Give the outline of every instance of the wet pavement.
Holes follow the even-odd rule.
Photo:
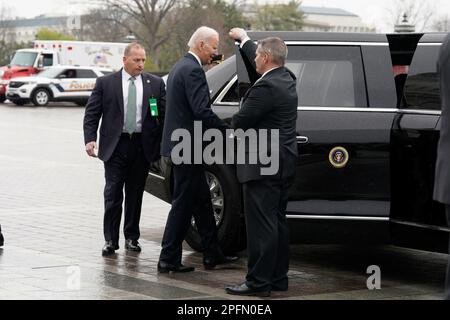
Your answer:
[[[0,222],[5,238],[5,245],[0,250],[0,299],[74,299],[143,300],[190,299],[194,300],[241,299],[224,293],[224,286],[243,281],[246,269],[245,252],[240,253],[242,259],[234,264],[211,271],[202,269],[202,256],[185,245],[184,263],[197,267],[195,273],[158,275],[156,268],[164,226],[170,206],[148,194],[144,195],[141,225],[142,253],[126,253],[122,238],[116,255],[107,258],[101,257],[101,249],[104,241],[102,232],[103,204],[102,196],[104,183],[102,162],[87,157],[84,151],[82,128],[84,109],[70,105],[58,106],[54,105],[46,108],[18,107],[8,104],[0,104]],[[291,248],[290,291],[273,293],[270,299],[322,300],[349,299],[353,300],[366,299],[442,299],[447,255],[404,249],[391,246],[363,247],[328,245],[296,245]],[[379,266],[381,271],[381,290],[367,290],[368,277],[367,268],[373,265]]]

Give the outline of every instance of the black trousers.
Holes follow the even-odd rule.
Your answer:
[[[206,178],[204,169],[202,165],[192,165],[182,164],[173,166],[174,185],[173,189],[172,206],[168,216],[162,242],[162,248],[159,260],[168,263],[175,265],[181,264],[182,254],[182,243],[191,224],[192,217],[194,217],[197,228],[201,238],[203,249],[204,257],[213,257],[223,254],[218,246],[217,231],[213,211],[209,187]]]
[[[450,300],[450,238],[449,240],[449,256],[447,266],[446,278],[445,287],[445,300]],[[450,228],[450,205],[445,205],[446,211],[447,223]]]
[[[286,219],[286,210],[288,198],[288,193],[291,179],[264,179],[248,182],[243,184],[244,207],[246,220],[248,265],[248,270],[246,278],[246,283],[248,287],[264,290],[270,290],[271,288],[284,289],[288,289],[288,279],[287,275],[289,267],[289,230]]]
[[[141,212],[142,201],[145,184],[149,168],[149,164],[144,155],[142,148],[141,135],[136,135],[130,139],[127,135],[121,137],[113,154],[109,160],[104,163],[105,171],[105,178],[106,182],[104,192],[104,204],[105,208],[104,219],[104,236],[106,241],[111,241],[118,242],[122,212],[122,207],[124,198],[123,191],[125,186],[125,204],[124,235],[126,239],[138,240],[140,236],[139,224]]]

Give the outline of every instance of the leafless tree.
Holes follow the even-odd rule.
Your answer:
[[[0,5],[0,67],[6,64],[10,61],[12,53],[13,53],[16,47],[14,29],[10,16],[10,9]]]
[[[104,8],[104,7],[92,8],[89,12],[81,17],[81,28],[77,35],[78,39],[84,41],[123,42],[129,31],[121,24],[117,23],[118,21],[122,21],[126,19],[126,15],[121,10]]]
[[[167,18],[164,24],[163,29],[171,33],[171,37],[167,43],[161,47],[159,54],[161,61],[161,68],[168,71],[172,65],[187,52],[187,42],[194,31],[200,26],[205,25],[217,30],[220,36],[220,44],[219,49],[220,53],[225,55],[226,58],[234,53],[234,42],[229,38],[228,33],[231,28],[236,26],[247,27],[250,23],[243,15],[238,6],[244,1],[233,0],[231,1],[215,0],[189,0],[182,6],[175,8]]]
[[[9,41],[14,40],[13,27],[12,23],[10,19],[10,9],[7,8],[3,6],[0,6],[0,42],[6,43]]]
[[[433,24],[432,30],[438,32],[450,32],[450,16],[446,15],[447,16],[442,16],[437,19],[436,20]]]
[[[181,6],[185,1],[175,0],[100,0],[111,10],[116,10],[123,13],[126,17],[125,19],[115,19],[115,22],[127,30],[131,31],[138,40],[145,45],[155,64],[159,65],[158,55],[157,53],[159,48],[170,39],[170,32],[161,32],[162,24],[174,7]]]

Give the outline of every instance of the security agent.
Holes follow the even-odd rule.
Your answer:
[[[143,73],[146,56],[144,48],[137,43],[131,43],[126,47],[123,59],[124,67],[119,71],[103,77],[98,78],[94,89],[86,106],[84,121],[84,135],[87,154],[92,157],[97,157],[96,151],[97,132],[101,118],[98,157],[104,162],[105,174],[104,205],[105,209],[103,227],[105,242],[102,252],[103,256],[113,255],[119,247],[119,232],[122,212],[123,192],[125,188],[125,219],[124,223],[125,249],[130,251],[141,252],[141,247],[138,241],[140,236],[139,224],[143,194],[150,163],[156,161],[160,158],[160,145],[165,106],[165,84],[161,78],[151,74]],[[153,116],[151,108],[156,104],[158,108],[158,117]]]
[[[241,43],[241,51],[256,71],[261,76],[245,94],[242,103],[240,111],[232,117],[232,128],[245,130],[252,129],[279,130],[279,141],[271,141],[279,144],[279,169],[274,175],[264,175],[262,170],[263,164],[246,164],[237,166],[237,176],[239,181],[243,186],[244,209],[246,220],[248,264],[248,269],[245,282],[239,285],[227,287],[226,292],[233,295],[254,296],[269,296],[272,291],[288,291],[289,247],[289,231],[286,218],[286,210],[288,199],[288,191],[294,178],[297,155],[296,126],[298,99],[296,89],[296,77],[284,65],[287,54],[287,48],[283,40],[276,38],[267,38],[259,41],[257,47],[249,38],[244,30],[240,28],[233,28],[229,34],[231,38]]]

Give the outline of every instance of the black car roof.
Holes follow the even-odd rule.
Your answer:
[[[428,34],[424,34],[424,35],[419,42],[422,43],[438,43],[442,42],[447,34],[448,33],[430,33]]]
[[[278,37],[286,41],[328,41],[351,42],[387,42],[386,36],[385,34],[365,33],[349,33],[327,32],[312,32],[290,31],[249,31],[248,34],[251,39],[255,40],[259,40],[268,37]]]
[[[327,41],[350,42],[387,42],[387,35],[391,37],[401,37],[405,36],[420,37],[420,43],[437,43],[442,42],[447,33],[429,33],[425,34],[421,33],[399,34],[388,34],[366,33],[320,32],[283,31],[248,31],[249,37],[254,40],[259,40],[268,37],[278,37],[286,41]]]

